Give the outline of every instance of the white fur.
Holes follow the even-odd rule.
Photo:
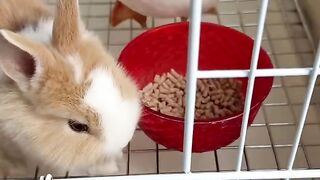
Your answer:
[[[138,98],[136,99],[124,99],[121,95],[121,93],[110,73],[105,70],[101,69],[95,69],[90,75],[91,80],[92,78],[92,83],[85,96],[84,101],[93,108],[100,114],[101,118],[101,123],[103,128],[105,140],[105,150],[107,154],[112,155],[116,155],[121,153],[122,148],[124,148],[132,138],[134,131],[136,127],[135,126],[139,118],[140,110],[139,102]]]
[[[44,43],[49,43],[51,42],[53,26],[53,19],[51,18],[47,18],[49,19],[41,19],[35,26],[33,25],[29,25],[25,27],[19,32],[18,33],[35,41],[41,42]]]
[[[70,64],[73,70],[75,79],[77,83],[81,83],[81,82],[83,78],[83,62],[80,57],[79,55],[71,55],[66,58],[68,63]]]

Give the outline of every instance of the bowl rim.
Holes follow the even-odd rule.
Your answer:
[[[176,23],[171,23],[152,28],[151,28],[144,32],[139,35],[132,40],[124,47],[119,56],[118,61],[120,63],[124,62],[122,59],[123,55],[123,51],[124,52],[132,46],[139,40],[145,36],[147,36],[152,33],[154,33],[161,30],[178,26],[182,26],[189,25],[189,22],[174,22]],[[206,124],[219,123],[236,119],[244,115],[244,110],[240,112],[235,114],[232,114],[223,118],[218,118],[198,119],[194,118],[194,124]],[[145,111],[146,111],[151,114],[159,117],[166,120],[180,123],[185,121],[185,117],[183,118],[167,115],[153,110],[141,102],[143,106],[142,118],[144,117]],[[253,41],[254,41],[252,38],[245,34],[228,27],[218,24],[207,22],[201,22],[201,26],[207,26],[223,28],[233,31]],[[251,99],[250,108],[250,112],[257,107],[262,105],[262,104],[269,94],[272,88],[272,84],[271,86],[267,88],[269,93],[267,93],[263,96],[262,97],[260,101],[255,103],[256,104],[252,104],[252,100]],[[260,53],[258,54],[261,54],[261,52],[265,53],[268,60],[269,60],[272,67],[270,68],[274,68],[274,66],[269,56],[263,48],[262,46],[260,49]],[[271,79],[273,85],[274,77],[272,76],[268,77],[262,77]],[[237,77],[233,78],[237,80]],[[245,103],[245,98],[243,102]],[[249,81],[249,77],[244,77],[248,78]]]

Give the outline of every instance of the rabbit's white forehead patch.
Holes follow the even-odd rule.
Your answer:
[[[128,143],[131,139],[133,135],[140,113],[140,106],[138,98],[124,99],[121,94],[120,89],[117,84],[114,80],[113,75],[105,69],[97,69],[92,71],[89,77],[92,82],[84,98],[84,102],[91,107],[100,115],[101,119],[100,119],[103,131],[103,135],[105,139],[105,149],[107,153],[119,153]]]

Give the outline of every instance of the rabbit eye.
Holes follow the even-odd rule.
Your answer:
[[[88,128],[89,129],[87,125],[85,124],[83,124],[73,120],[69,120],[68,123],[69,126],[73,131],[78,132],[88,132]]]

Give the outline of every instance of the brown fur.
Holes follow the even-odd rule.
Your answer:
[[[78,42],[80,38],[80,29],[79,31],[80,23],[77,1],[71,0],[67,1],[63,0],[58,0],[57,7],[56,17],[54,22],[53,35],[53,43],[57,49],[61,50],[59,51],[71,53],[69,52],[74,52],[76,47],[78,46]]]
[[[50,16],[50,14],[47,8],[43,3],[42,1],[36,0],[1,0],[0,3],[0,29],[6,29],[14,31],[17,31],[24,27],[27,24],[33,24],[37,22],[40,16],[41,17],[46,17]]]

